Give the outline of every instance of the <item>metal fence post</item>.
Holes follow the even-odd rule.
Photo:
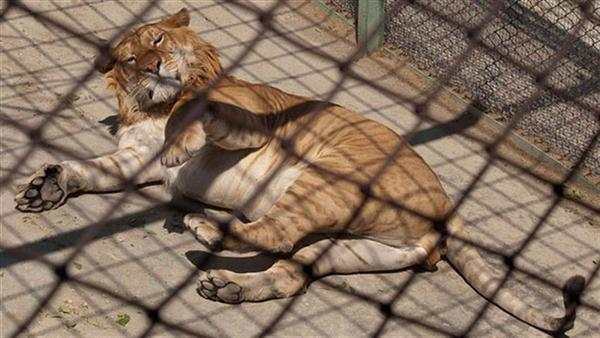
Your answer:
[[[384,19],[384,0],[358,0],[357,32],[357,41],[360,46],[366,46],[366,52],[371,53],[379,49],[383,45],[384,37],[384,25],[379,23]]]

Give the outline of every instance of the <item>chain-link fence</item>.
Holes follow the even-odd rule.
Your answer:
[[[546,91],[530,106],[528,114],[516,125],[531,141],[551,152],[553,156],[569,164],[577,160],[599,128],[598,115],[587,107],[600,107],[600,26],[592,20],[584,22],[580,8],[583,4],[590,7],[588,12],[597,17],[600,12],[600,3],[592,1],[588,2],[553,0],[527,1],[503,1],[497,15],[487,24],[479,36],[481,44],[470,54],[469,58],[451,78],[449,82],[471,97],[476,97],[482,104],[482,108],[502,122],[512,119],[522,102],[534,92],[536,78],[531,73],[543,71],[560,48],[565,36],[576,31],[576,38],[556,65],[552,67],[547,83],[583,105],[578,105],[550,91]],[[389,46],[398,50],[435,77],[443,76],[445,71],[470,43],[463,27],[476,27],[490,6],[490,1],[456,1],[444,2],[416,1],[403,4],[386,22],[385,39]],[[332,7],[353,17],[357,10],[357,1],[332,0]],[[595,144],[592,154],[584,163],[591,173],[597,175],[600,169],[600,147]],[[395,1],[386,1],[387,8],[394,6]],[[431,11],[423,10],[422,6],[429,7]]]
[[[363,51],[332,32],[344,30],[318,6],[308,1],[215,2],[209,1],[125,2],[102,1],[36,2],[5,1],[1,13],[1,194],[1,328],[3,336],[295,336],[299,335],[476,336],[536,336],[542,332],[511,317],[473,291],[448,264],[441,262],[434,273],[419,269],[315,278],[302,295],[258,303],[224,304],[199,297],[198,286],[205,297],[219,298],[217,288],[234,285],[220,280],[207,286],[205,270],[228,270],[249,281],[261,280],[255,289],[285,288],[298,281],[283,274],[262,278],[284,261],[303,265],[303,271],[288,273],[310,279],[314,267],[289,255],[214,253],[204,249],[184,226],[183,216],[201,203],[188,200],[173,203],[161,185],[133,186],[152,169],[150,164],[136,168],[132,175],[91,164],[92,180],[105,177],[123,192],[75,193],[61,207],[39,213],[22,213],[14,208],[18,182],[35,172],[45,162],[82,161],[105,154],[114,160],[115,134],[122,139],[126,125],[115,113],[121,109],[94,68],[94,58],[119,41],[124,32],[188,8],[193,29],[220,52],[224,68],[218,79],[232,75],[324,101],[335,101],[387,126],[410,142],[436,173],[454,203],[444,219],[429,219],[443,235],[461,241],[442,229],[456,211],[464,220],[480,253],[502,274],[497,285],[558,318],[564,311],[559,292],[567,278],[578,273],[587,279],[580,296],[573,295],[578,315],[572,335],[587,337],[599,332],[599,233],[597,195],[584,197],[568,183],[583,164],[597,161],[598,128],[591,125],[579,130],[583,140],[570,173],[561,177],[544,175],[505,148],[505,139],[534,112],[545,107],[573,108],[579,122],[586,116],[597,122],[598,74],[594,34],[600,18],[592,2],[569,2],[569,25],[562,22],[559,34],[544,25],[527,26],[537,7],[518,2],[481,2],[459,11],[436,2],[394,2],[387,5],[388,22],[407,16],[422,17],[453,27],[449,35],[461,35],[462,44],[452,42],[443,53],[431,52],[438,78],[435,84],[424,83],[405,65],[390,65],[390,60],[360,59]],[[384,199],[377,192],[379,174],[397,161],[405,160],[406,143],[386,149],[379,173],[355,182],[353,171],[340,176],[312,162],[314,153],[297,151],[313,125],[305,123],[307,131],[282,140],[270,130],[256,129],[278,144],[283,154],[332,179],[296,197],[294,206],[307,207],[309,199],[339,186],[368,201],[383,202],[382,215],[398,211],[418,214],[399,199]],[[470,106],[451,99],[442,89],[459,77],[466,88],[481,88],[494,96],[513,95],[501,107],[511,116],[505,130],[498,134],[481,131]],[[540,41],[540,48],[521,43],[524,55],[545,55],[529,64],[508,54],[503,37],[506,17],[530,29],[543,30],[551,46]],[[53,166],[31,182],[19,200],[21,208],[52,208],[65,197],[36,199],[60,184],[60,170]],[[319,243],[330,244],[318,254],[338,264],[352,256],[347,249],[338,256],[326,256],[354,240],[333,235],[295,246],[296,253]],[[312,101],[291,112],[309,120],[332,106]],[[347,142],[377,138],[355,125]],[[308,213],[316,220],[340,205],[323,201],[319,212]],[[369,244],[387,254],[361,253],[385,259],[398,247]],[[483,65],[488,71],[475,78],[462,76],[466,69]],[[353,224],[363,211],[360,203],[342,223]],[[285,167],[273,167],[267,180],[280,178]],[[504,80],[495,67],[518,69]],[[417,35],[426,40],[439,33],[429,27]],[[238,210],[231,213],[251,224],[254,217]],[[218,227],[224,232],[238,224],[229,218]],[[356,159],[353,154],[341,154],[340,163]],[[424,173],[408,171],[406,183]],[[202,192],[210,190],[211,181],[196,188]],[[268,184],[260,184],[253,193],[260,195]],[[407,39],[416,51],[424,45]],[[295,221],[283,233],[294,233]],[[217,79],[207,87],[218,91]],[[412,34],[426,26],[414,25]],[[499,44],[486,43],[493,36]],[[363,147],[385,145],[371,142]],[[197,89],[200,98],[207,88]],[[434,248],[446,242],[434,241]]]

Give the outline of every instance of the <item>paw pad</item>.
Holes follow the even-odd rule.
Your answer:
[[[231,281],[225,281],[219,278],[207,275],[207,276],[198,280],[197,292],[204,298],[225,303],[237,303],[241,302],[241,292],[242,288],[237,284]]]
[[[58,179],[63,169],[60,165],[45,165],[29,178],[29,182],[18,187],[18,192],[15,199],[17,209],[21,211],[36,212],[52,209],[56,207],[62,203],[66,197],[66,192],[58,185]]]

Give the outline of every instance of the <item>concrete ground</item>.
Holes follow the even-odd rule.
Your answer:
[[[95,50],[80,37],[109,38],[146,6],[146,2],[29,2],[25,5],[80,34],[69,33],[20,9],[12,9],[0,20],[1,178],[0,204],[2,249],[17,248],[21,254],[3,251],[0,257],[0,336],[11,336],[33,314],[30,325],[20,333],[24,336],[136,336],[148,331],[152,336],[180,336],[188,334],[243,337],[262,334],[281,336],[363,336],[378,333],[391,337],[444,336],[468,331],[473,337],[545,336],[484,301],[443,261],[435,273],[404,271],[392,273],[326,277],[311,284],[304,296],[253,304],[227,305],[201,299],[195,291],[196,266],[208,259],[207,266],[259,272],[270,264],[260,256],[211,255],[179,226],[182,214],[165,204],[169,198],[160,186],[146,186],[138,192],[82,195],[71,198],[60,209],[38,214],[18,213],[14,208],[15,184],[44,163],[109,154],[116,146],[110,131],[115,119],[115,100],[105,89],[99,73],[78,84],[90,69]],[[317,51],[332,59],[341,60],[352,52],[352,45],[332,33],[345,34],[318,6],[297,0],[278,7],[274,25],[281,33],[263,32],[255,14],[239,7],[206,1],[170,1],[159,3],[142,18],[151,22],[186,5],[192,12],[192,28],[220,49],[226,66],[242,58],[233,73],[245,79],[265,82],[295,93],[329,99],[338,82],[343,81],[332,100],[382,122],[404,135],[415,127],[419,130],[413,138],[416,148],[437,173],[453,199],[458,200],[489,159],[481,143],[468,136],[447,135],[418,120],[409,103],[427,96],[428,84],[419,80],[408,66],[399,64],[392,75],[386,65],[397,60],[362,59],[351,68],[380,86],[376,88],[355,79],[342,79],[336,64],[312,52]],[[514,273],[507,284],[521,296],[556,316],[561,314],[560,291],[550,285],[560,285],[572,274],[594,275],[600,259],[600,229],[597,215],[572,203],[562,202],[546,215],[554,199],[552,188],[505,161],[496,161],[481,178],[459,209],[474,238],[492,250],[508,254],[520,247],[542,218],[544,223],[516,260],[516,266],[530,274]],[[600,280],[590,279],[572,336],[591,337],[600,332]],[[61,280],[47,263],[60,264],[77,250],[80,239],[98,224],[102,226],[100,233],[76,255],[67,268],[69,280]],[[468,108],[441,94],[428,115],[446,121]],[[43,123],[43,145],[33,143],[27,133]],[[144,308],[159,308],[158,316],[170,325],[153,325]],[[376,302],[392,302],[392,317],[387,319]],[[486,259],[502,270],[501,260],[486,253]],[[260,40],[247,55],[242,54],[256,36]],[[46,122],[61,99],[66,105]],[[410,279],[410,284],[398,298],[394,295]],[[273,2],[261,1],[259,7],[268,8]],[[399,94],[395,97],[385,94],[386,89]]]

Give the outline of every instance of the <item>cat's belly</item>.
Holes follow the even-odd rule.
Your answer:
[[[178,167],[166,169],[164,176],[165,183],[170,191],[208,204],[240,211],[250,220],[258,219],[274,204],[301,173],[303,166],[282,165],[282,156],[269,149],[264,149],[257,151],[226,151],[208,146],[206,149],[183,165]]]

